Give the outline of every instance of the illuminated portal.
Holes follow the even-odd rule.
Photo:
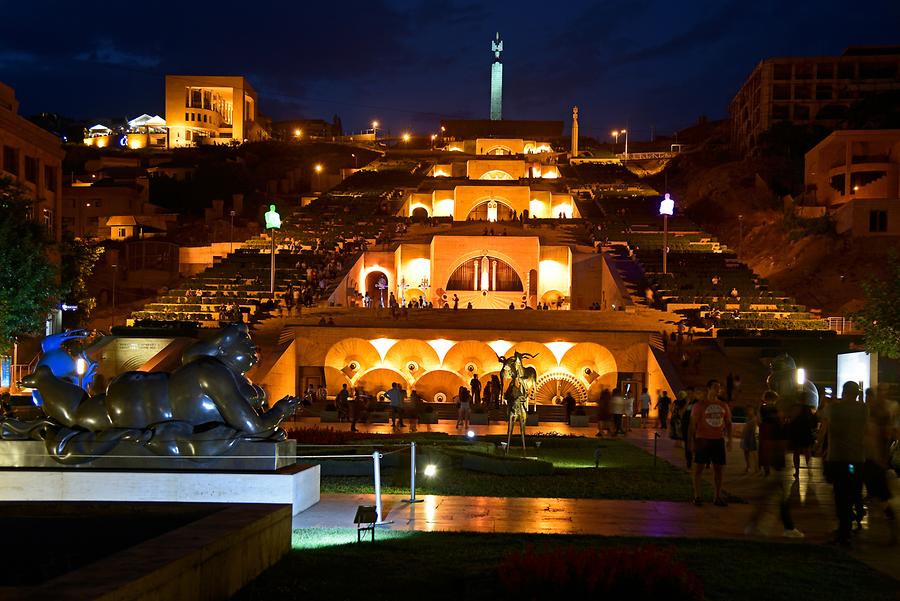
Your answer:
[[[492,40],[492,50],[494,55],[491,72],[490,120],[501,120],[502,106],[502,87],[503,67],[500,55],[503,49],[503,44],[498,31],[494,40]]]
[[[488,291],[500,291],[511,292],[524,291],[521,279],[513,268],[503,260],[489,256],[482,256],[466,261],[454,270],[447,284],[447,290]]]

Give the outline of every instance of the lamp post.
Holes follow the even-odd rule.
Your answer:
[[[614,153],[618,142],[619,130],[615,130],[611,132],[611,134],[614,138]]]
[[[373,120],[371,126],[372,124],[373,138],[376,142],[377,140],[377,129],[379,125],[379,123],[377,120]]]
[[[668,235],[668,218],[674,214],[674,200],[671,198],[669,193],[665,193],[664,198],[660,201],[659,213],[664,217],[664,233],[663,256],[663,275],[667,274]]]
[[[742,259],[742,254],[743,232],[743,222],[744,218],[743,214],[738,214],[739,228],[739,237],[738,256],[738,260]]]
[[[269,211],[264,214],[267,233],[269,232],[271,239],[271,255],[270,278],[270,292],[273,296],[273,301],[275,292],[276,246],[276,232],[281,226],[281,219],[280,215],[276,210],[276,206],[271,203]]]
[[[408,133],[403,133],[402,136],[402,141],[406,144],[408,144],[411,138],[411,135]]]
[[[624,153],[626,160],[628,157],[628,134],[627,130],[623,129],[619,133],[624,135],[625,136],[624,149]]]
[[[234,218],[236,214],[235,210],[230,210],[230,234],[229,238],[230,246],[229,254],[233,253],[233,236]]]
[[[434,144],[437,137],[437,134],[433,134],[430,136],[431,144],[431,149],[433,152],[434,148]]]
[[[358,168],[358,158],[356,154],[354,153],[351,154],[351,155],[354,160],[354,167],[355,169]]]
[[[317,164],[313,167],[316,174],[316,185],[317,191],[321,191],[321,179],[320,175],[323,169],[322,164]]]

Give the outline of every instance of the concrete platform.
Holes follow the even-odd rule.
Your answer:
[[[295,515],[317,503],[320,498],[320,467],[316,465],[294,465],[271,473],[235,472],[230,473],[214,472],[112,471],[6,469],[0,471],[0,501],[92,501],[135,502],[259,504],[290,504]]]

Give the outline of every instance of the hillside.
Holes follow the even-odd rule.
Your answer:
[[[825,220],[798,220],[785,215],[785,198],[772,188],[786,194],[803,175],[798,160],[786,159],[774,160],[742,159],[732,156],[719,144],[710,145],[677,158],[667,171],[668,187],[691,218],[741,255],[754,271],[769,279],[775,287],[795,296],[800,302],[814,308],[822,308],[822,316],[841,316],[858,308],[863,302],[861,283],[873,275],[880,275],[888,249],[900,247],[900,240],[855,239],[835,235]],[[653,180],[659,188],[661,176]],[[743,229],[739,218],[743,214]]]

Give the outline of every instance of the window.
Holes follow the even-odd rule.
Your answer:
[[[37,158],[25,155],[24,164],[24,173],[26,181],[36,184],[38,177],[38,160]]]
[[[817,65],[817,79],[833,79],[834,75],[834,64],[823,63]]]
[[[809,85],[795,85],[793,89],[793,95],[794,99],[801,100],[807,100],[811,98],[811,91]]]
[[[810,116],[810,110],[809,106],[803,105],[797,105],[793,107],[793,116],[795,120],[808,120]]]
[[[49,191],[55,192],[57,188],[56,171],[50,166],[44,166],[44,184],[45,188]]]
[[[10,174],[17,175],[19,174],[18,161],[18,149],[8,146],[3,146],[3,169]]]
[[[800,63],[800,64],[795,65],[794,74],[794,79],[812,79],[813,75],[813,65]]]
[[[195,113],[192,112],[191,115],[191,121],[195,121]]]
[[[196,89],[192,89],[191,92],[191,105],[190,103],[191,108],[200,108],[202,105],[202,90]]]
[[[185,121],[189,121],[189,114],[187,111],[185,114]]]
[[[788,64],[775,64],[773,71],[773,76],[775,80],[787,80],[791,79],[791,70],[792,65]]]
[[[897,65],[892,62],[875,62],[871,63],[861,63],[859,66],[859,75],[861,79],[892,79],[896,77],[897,73]]]
[[[121,238],[125,238],[126,236],[126,228],[118,228],[118,237]]]
[[[783,84],[778,84],[773,87],[773,98],[776,100],[790,100],[790,86]]]
[[[838,66],[838,79],[850,79],[854,78],[855,74],[854,63],[840,63]]]
[[[776,104],[772,106],[772,112],[771,117],[775,120],[785,120],[789,118],[789,106],[781,104]]]
[[[447,284],[447,290],[492,291],[523,291],[522,282],[515,270],[507,263],[500,259],[489,256],[483,256],[466,261],[455,269]]]
[[[869,232],[878,233],[883,233],[887,232],[887,210],[873,210],[869,212]]]
[[[816,85],[816,100],[829,100],[833,98],[833,93],[832,86],[828,85]]]

